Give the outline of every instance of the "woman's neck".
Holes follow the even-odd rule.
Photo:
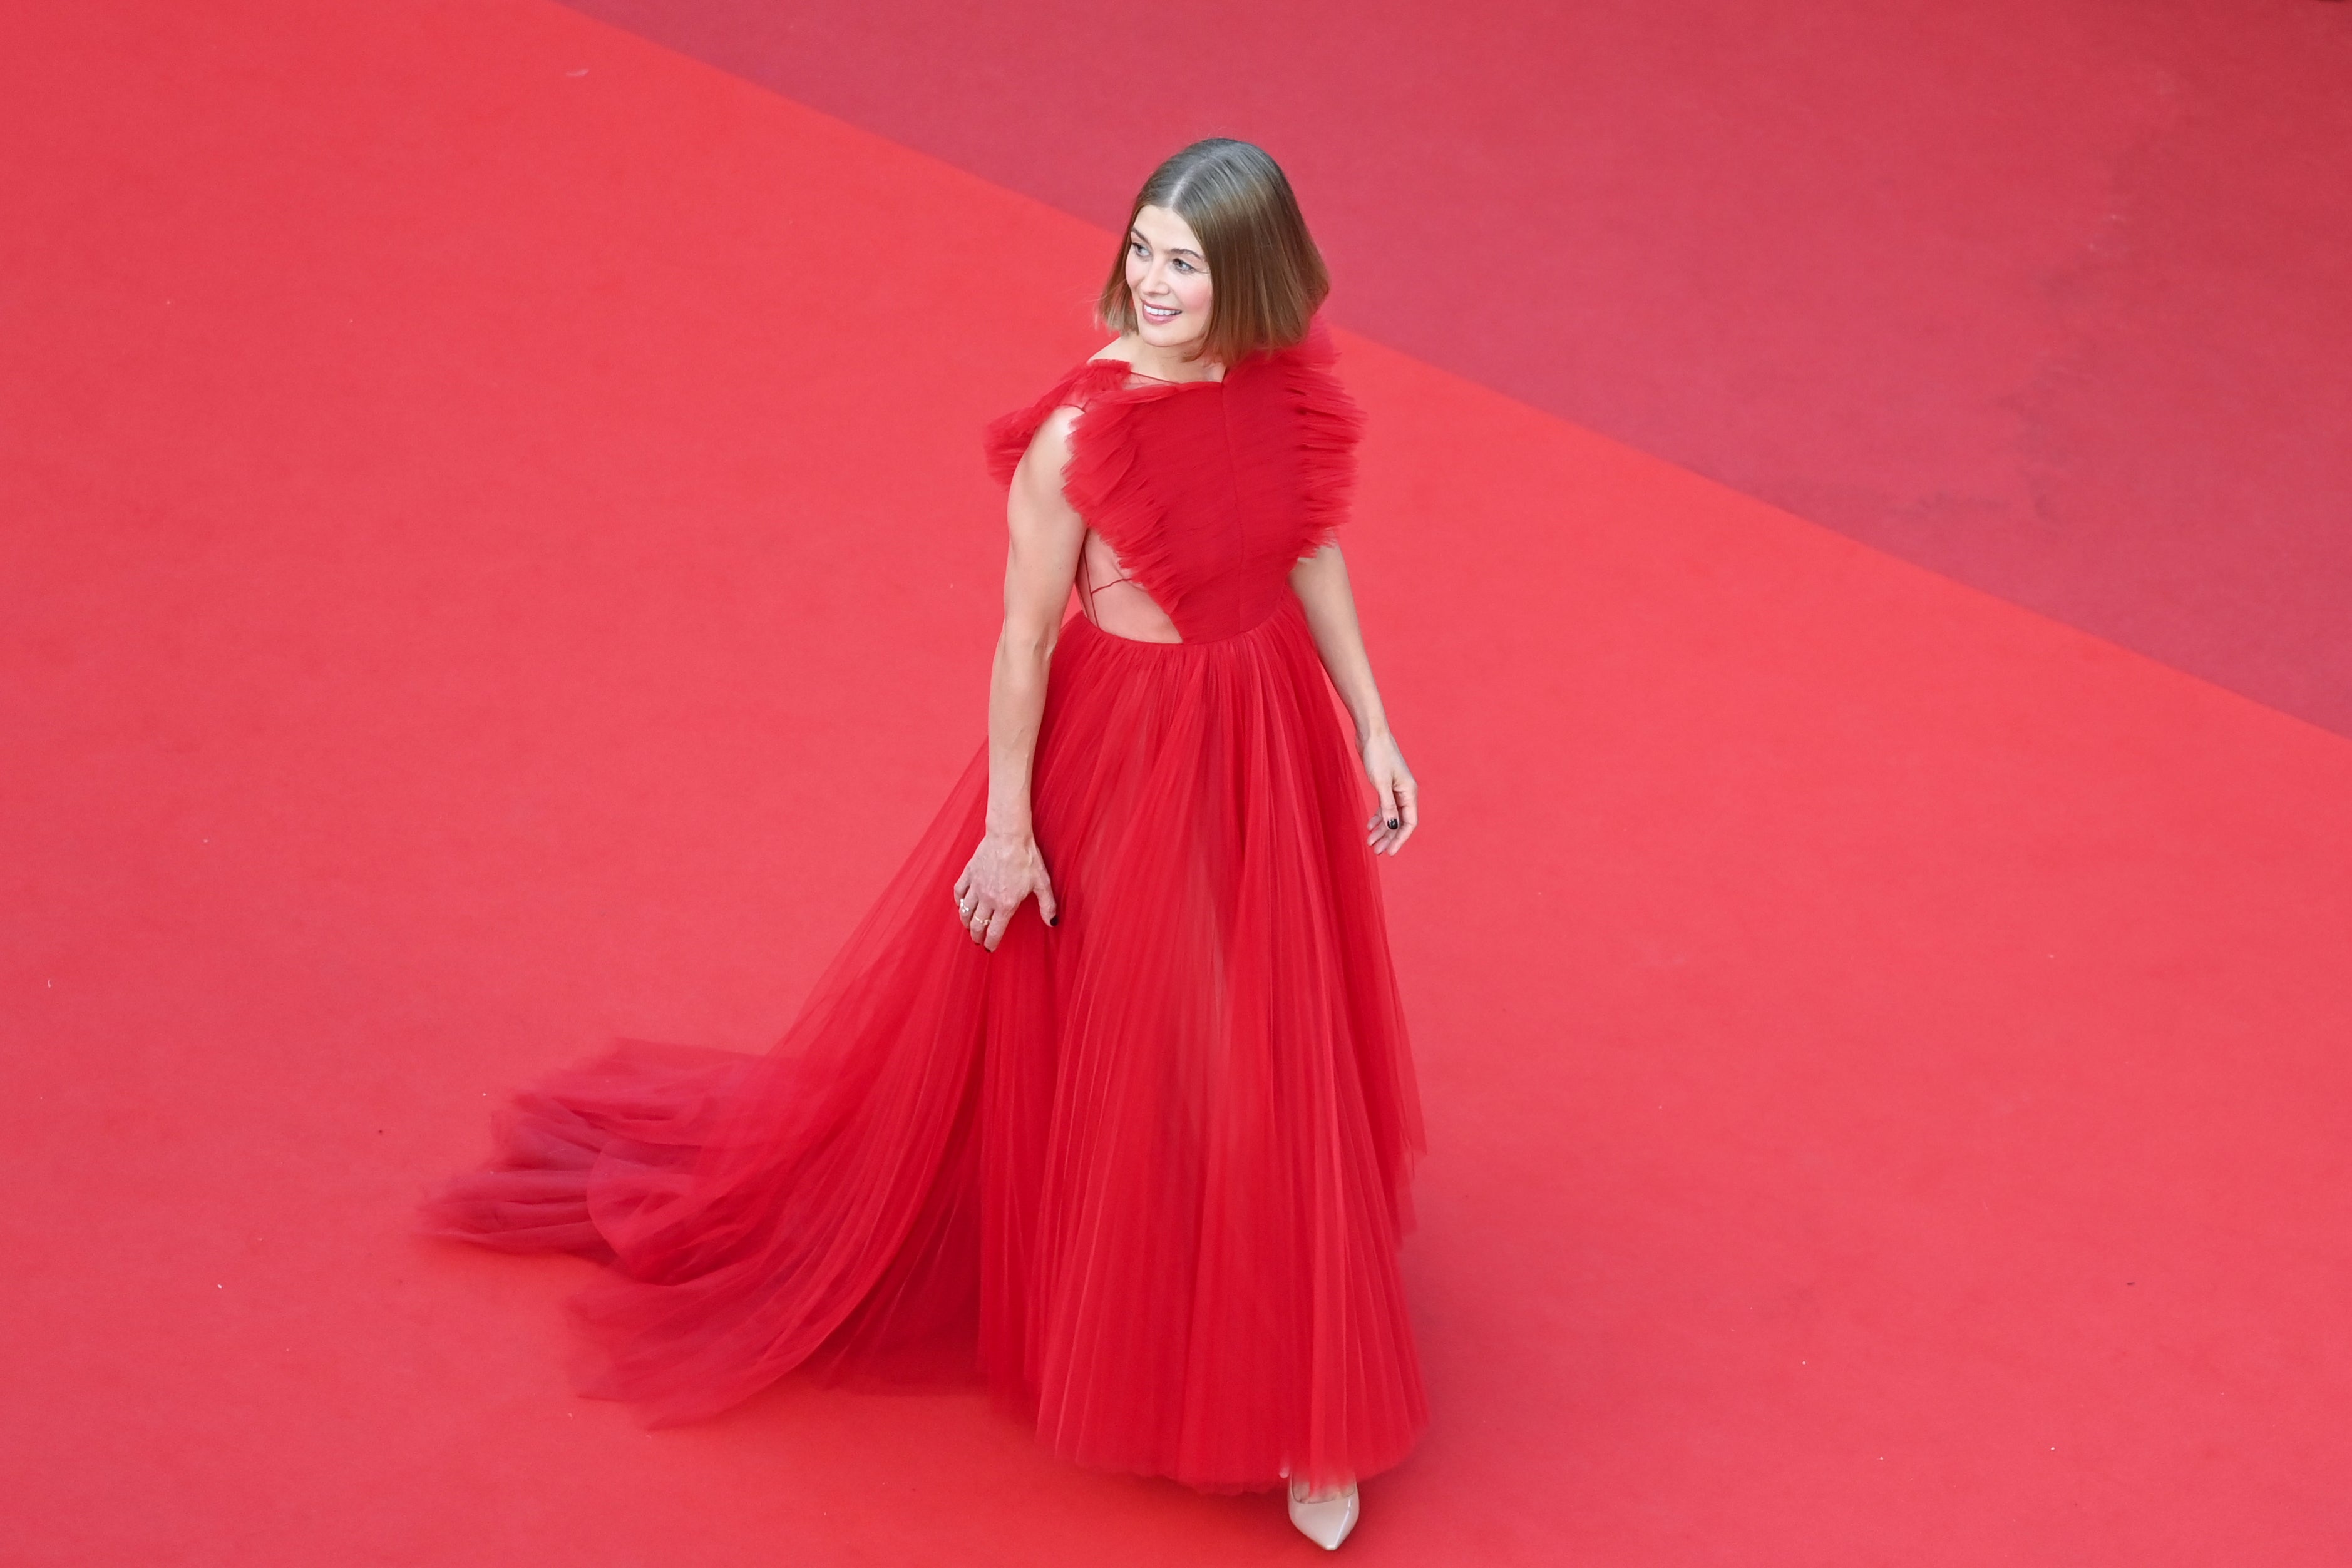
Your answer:
[[[1131,335],[1127,341],[1128,360],[1134,371],[1152,379],[1174,382],[1223,380],[1225,368],[1221,362],[1204,358],[1188,358],[1186,349],[1157,347]]]

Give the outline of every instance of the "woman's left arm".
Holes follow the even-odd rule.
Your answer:
[[[1348,571],[1339,546],[1330,543],[1292,569],[1291,583],[1301,602],[1322,663],[1354,721],[1366,776],[1380,801],[1380,812],[1367,824],[1368,842],[1375,852],[1397,853],[1418,823],[1417,786],[1390,730],[1363,642]]]

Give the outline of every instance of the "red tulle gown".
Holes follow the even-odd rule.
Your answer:
[[[978,1375],[1068,1458],[1223,1490],[1367,1476],[1400,1460],[1424,1423],[1424,1400],[1395,1259],[1420,1120],[1365,824],[1372,803],[1287,573],[1330,536],[1345,507],[1360,416],[1330,374],[1330,340],[1319,326],[1303,345],[1241,361],[1218,382],[1164,383],[1091,360],[987,434],[992,465],[1005,478],[1053,410],[1077,407],[1064,491],[1090,528],[1089,571],[1106,560],[1166,612],[1181,642],[1129,641],[1074,613],[1055,653],[1033,777],[1034,828],[1060,902],[1055,928],[1025,904],[992,955],[965,936],[950,889],[982,832],[984,749],[778,1046],[764,1057],[634,1043],[518,1095],[490,1166],[450,1183],[427,1207],[429,1228],[499,1249],[583,1252],[612,1266],[574,1304],[597,1347],[583,1392],[636,1402],[659,1425],[716,1414],[798,1366],[866,1382]]]

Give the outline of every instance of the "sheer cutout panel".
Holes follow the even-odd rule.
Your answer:
[[[1100,535],[1090,529],[1087,534],[1078,567],[1076,588],[1085,614],[1101,631],[1129,641],[1178,644],[1183,639],[1171,618],[1141,586],[1128,577],[1115,551]]]

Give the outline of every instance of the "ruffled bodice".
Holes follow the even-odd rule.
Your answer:
[[[1261,623],[1281,605],[1290,567],[1328,542],[1346,512],[1362,415],[1330,371],[1337,350],[1319,321],[1300,344],[1240,361],[1219,381],[1172,382],[1140,377],[1117,360],[1085,361],[1030,406],[992,423],[985,437],[992,473],[1006,483],[1041,424],[1061,406],[1079,409],[1063,481],[1065,496],[1091,529],[1111,547],[1126,576],[1151,597],[1188,643],[1234,636]]]

